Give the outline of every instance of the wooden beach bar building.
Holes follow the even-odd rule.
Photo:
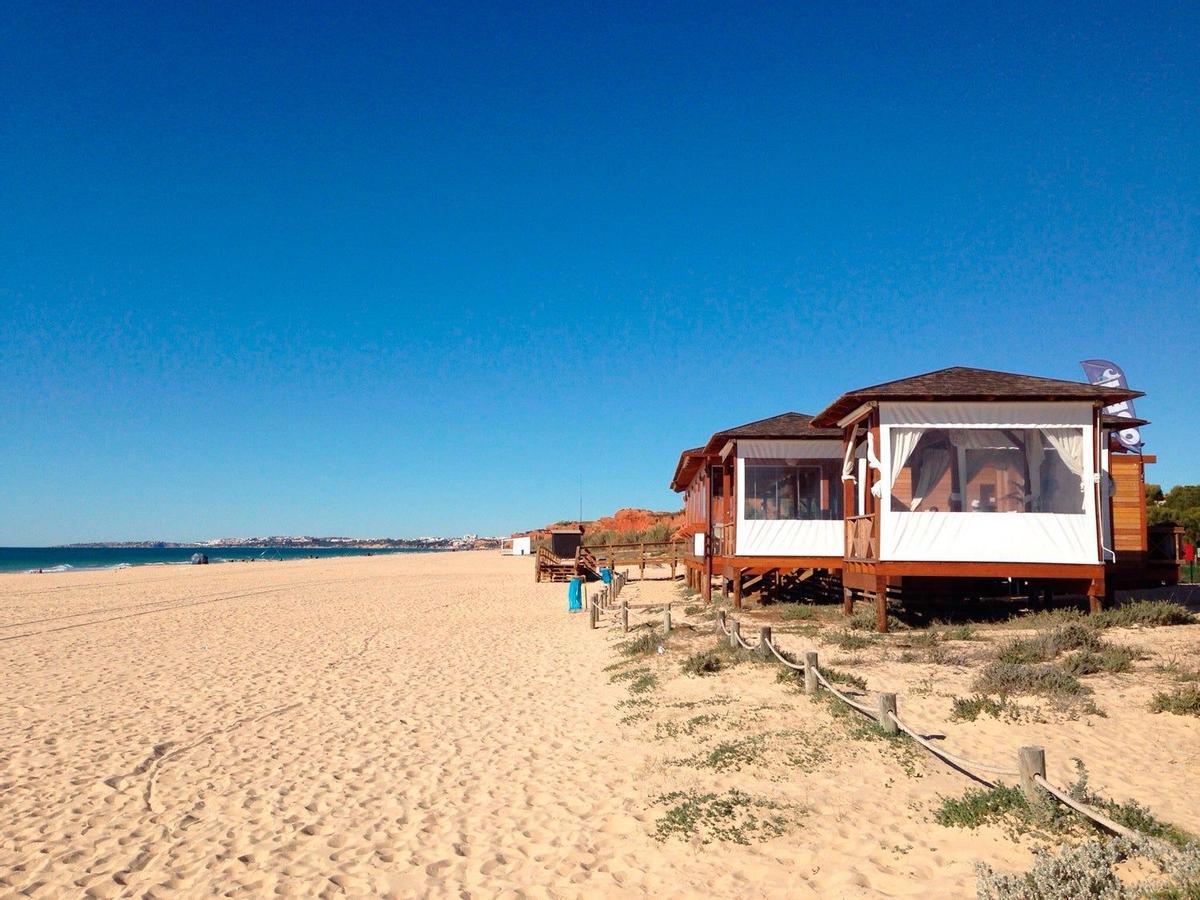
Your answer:
[[[713,575],[720,577],[733,595],[734,607],[740,607],[743,591],[751,586],[772,590],[793,582],[833,574],[842,566],[843,544],[841,471],[842,467],[841,428],[814,426],[810,415],[790,412],[717,432],[702,446],[682,452],[670,488],[685,495],[685,522],[683,528],[690,552],[684,558],[687,581],[710,601]]]
[[[854,390],[843,395],[813,419],[813,427],[839,429],[842,433],[844,529],[843,592],[847,610],[857,595],[874,599],[878,629],[887,630],[887,592],[899,589],[940,593],[971,590],[967,582],[1021,580],[1027,590],[1087,594],[1094,610],[1100,607],[1107,592],[1105,564],[1115,558],[1106,524],[1108,500],[1105,490],[1108,433],[1103,420],[1103,407],[1143,395],[1131,390],[971,368],[956,367]]]

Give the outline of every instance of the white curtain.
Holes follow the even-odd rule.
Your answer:
[[[854,458],[855,446],[861,427],[856,425],[853,430],[851,437],[846,448],[841,479],[843,482],[855,480],[854,469]]]
[[[883,484],[883,471],[881,462],[877,455],[874,440],[873,432],[869,429],[866,433],[866,457],[870,466],[880,473],[880,479],[871,487],[871,493],[877,498],[882,496]]]
[[[1072,428],[1046,428],[1040,430],[1050,443],[1069,470],[1080,479],[1080,487],[1081,491],[1085,490],[1083,483],[1084,468],[1083,463],[1083,439],[1081,430]]]
[[[910,510],[915,511],[925,497],[941,480],[950,467],[950,451],[943,448],[934,448],[923,451],[920,460],[920,466],[918,478],[913,493],[913,498],[910,504]]]
[[[922,429],[906,428],[894,428],[890,431],[892,452],[890,462],[890,471],[886,480],[887,490],[890,496],[900,472],[908,461],[916,447],[922,435]]]

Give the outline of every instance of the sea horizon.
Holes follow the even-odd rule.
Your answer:
[[[215,546],[207,543],[166,547],[128,547],[94,546],[0,547],[0,574],[58,573],[76,571],[101,571],[153,565],[192,565],[192,556],[200,552],[206,556],[209,564],[364,556],[401,553],[447,552],[450,548],[428,546],[408,547],[375,547]]]

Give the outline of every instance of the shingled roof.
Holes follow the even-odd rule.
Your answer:
[[[1084,400],[1106,405],[1143,396],[1141,392],[1063,380],[966,367],[951,367],[907,378],[862,388],[844,394],[812,419],[814,425],[825,427],[832,426],[865,402],[876,400],[912,400],[935,401],[978,400],[1042,400],[1053,401]]]
[[[722,430],[713,434],[705,446],[684,451],[681,455],[671,484],[672,490],[679,491],[684,489],[706,457],[716,456],[727,441],[741,438],[768,439],[841,439],[842,435],[839,428],[818,428],[812,426],[813,416],[796,412],[787,412],[778,415]]]

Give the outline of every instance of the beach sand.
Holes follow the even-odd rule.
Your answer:
[[[0,893],[39,896],[647,896],[971,896],[975,858],[1013,869],[1029,865],[1029,846],[995,827],[966,831],[933,825],[929,813],[939,794],[961,793],[971,782],[925,759],[904,757],[886,742],[851,740],[830,710],[778,685],[768,667],[743,666],[716,682],[678,674],[678,660],[655,659],[663,682],[647,695],[631,695],[628,681],[609,679],[618,635],[610,625],[593,633],[582,616],[565,613],[565,584],[534,584],[531,559],[478,552],[134,569],[0,578]],[[1078,725],[1068,738],[983,722],[965,731],[964,749],[1008,761],[1018,743],[1045,737],[1053,775],[1079,754],[1117,795],[1123,749],[1132,740],[1146,767],[1126,791],[1182,826],[1198,827],[1196,784],[1178,790],[1179,775],[1197,768],[1195,725],[1180,717],[1156,716],[1157,735],[1129,729],[1145,723],[1114,708],[1108,720]],[[732,787],[775,803],[790,823],[783,834],[744,845],[654,836],[667,806],[654,799],[671,791],[725,792]],[[765,721],[797,733],[787,743],[815,747],[805,759],[717,771],[678,762]],[[675,587],[665,582],[632,583],[624,595],[631,603],[675,599]],[[931,692],[912,711],[944,723],[944,705]],[[687,735],[687,721],[711,707],[711,729]],[[679,728],[657,727],[674,715]]]

